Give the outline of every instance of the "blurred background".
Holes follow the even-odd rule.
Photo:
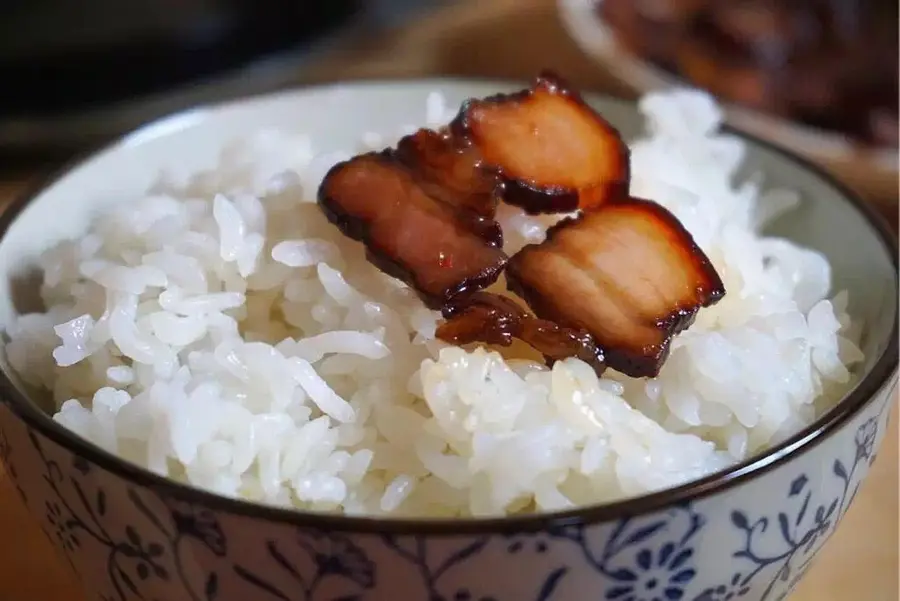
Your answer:
[[[0,7],[0,164],[19,179],[111,139],[161,115],[199,104],[318,82],[361,78],[454,75],[526,79],[544,67],[553,67],[582,88],[626,97],[685,82],[706,88],[728,103],[731,123],[803,154],[831,170],[893,215],[897,202],[898,90],[898,1],[894,0],[7,0]]]

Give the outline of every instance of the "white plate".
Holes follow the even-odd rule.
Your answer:
[[[724,106],[727,120],[731,125],[809,158],[830,170],[864,193],[879,198],[893,198],[896,203],[898,168],[898,153],[896,149],[882,149],[868,150],[859,148],[840,135],[809,127],[756,111],[729,104]],[[685,81],[637,57],[618,44],[613,33],[596,12],[597,0],[557,0],[561,21],[573,40],[583,51],[638,94],[687,85]]]

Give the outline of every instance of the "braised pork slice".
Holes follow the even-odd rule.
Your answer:
[[[466,101],[449,129],[457,140],[465,140],[480,152],[483,168],[496,172],[504,182],[503,200],[533,214],[573,212],[577,209],[590,211],[622,193],[627,193],[629,178],[629,150],[617,131],[556,76],[544,73],[540,76],[532,87],[517,93]]]
[[[606,204],[578,217],[564,220],[552,228],[543,243],[526,247],[511,258],[507,267],[507,278],[510,289],[522,296],[538,317],[569,327],[586,330],[605,353],[607,366],[634,377],[655,377],[667,356],[672,336],[690,326],[698,309],[715,304],[725,293],[722,282],[708,259],[681,224],[668,210],[653,202],[628,198],[626,202]]]
[[[470,216],[461,214],[427,194],[411,172],[388,152],[361,155],[336,165],[328,172],[319,189],[318,201],[328,219],[347,236],[364,243],[370,261],[386,273],[403,281],[416,290],[427,305],[434,309],[440,309],[457,295],[471,293],[496,282],[508,259],[501,249],[487,242],[477,229]]]
[[[418,176],[427,192],[435,198],[454,207],[468,210],[481,217],[493,219],[498,203],[498,195],[501,185],[497,176],[480,167],[481,157],[475,149],[465,144],[460,145],[447,133],[441,133],[428,129],[421,129],[413,134],[401,138],[396,147],[396,156]]]

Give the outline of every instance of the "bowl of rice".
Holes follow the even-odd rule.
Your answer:
[[[430,80],[342,84],[291,91],[182,113],[144,127],[80,162],[6,210],[0,219],[0,328],[2,332],[0,455],[26,505],[83,582],[90,599],[361,601],[402,599],[458,601],[672,601],[776,600],[788,595],[851,505],[885,434],[897,380],[897,245],[890,231],[863,203],[814,167],[777,148],[721,126],[721,111],[706,94],[684,88],[654,93],[634,104],[586,94],[586,102],[619,130],[630,148],[631,193],[655,200],[678,218],[715,267],[728,293],[672,341],[670,355],[656,377],[633,378],[609,369],[599,376],[574,357],[547,366],[485,345],[452,346],[434,337],[442,314],[428,309],[408,287],[367,262],[365,249],[330,224],[316,202],[316,191],[330,167],[364,150],[384,148],[417,127],[446,124],[465,99],[518,88],[510,82]],[[508,253],[541,240],[553,220],[501,205],[498,215]]]

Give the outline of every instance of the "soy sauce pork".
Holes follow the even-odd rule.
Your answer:
[[[706,256],[696,245],[691,236],[671,213],[654,202],[628,198],[625,202],[607,204],[590,213],[562,221],[551,229],[543,243],[526,247],[511,258],[507,267],[507,278],[510,288],[525,299],[537,316],[567,327],[586,330],[604,353],[608,367],[634,377],[655,377],[667,357],[672,337],[692,324],[697,311],[718,301],[725,293],[722,282]]]
[[[421,129],[413,134],[403,137],[397,144],[396,155],[418,178],[424,190],[438,200],[456,208],[470,211],[483,218],[493,219],[502,187],[497,177],[481,167],[481,158],[476,149],[456,141],[447,133],[426,129]]]
[[[568,213],[578,209],[589,211],[627,189],[629,180],[629,150],[618,132],[583,101],[581,97],[556,76],[546,73],[539,76],[532,87],[517,93],[467,101],[450,127],[453,136],[468,142],[480,155],[482,168],[496,172],[504,182],[503,201],[520,207],[530,213]]]
[[[497,280],[507,261],[507,257],[497,244],[491,244],[479,230],[481,226],[471,216],[460,213],[429,195],[409,170],[388,152],[360,155],[333,167],[325,177],[319,189],[318,201],[328,219],[346,235],[365,244],[369,260],[383,271],[405,282],[416,290],[430,308],[439,309],[456,296],[486,287]]]
[[[575,356],[588,364],[599,374],[605,370],[604,354],[587,331],[573,328],[562,327],[551,321],[540,319],[528,313],[516,302],[505,296],[484,292],[479,292],[465,298],[459,305],[448,305],[443,311],[446,321],[437,328],[436,337],[451,344],[464,345],[478,342],[507,347],[516,339],[521,340],[542,354],[549,363]]]

